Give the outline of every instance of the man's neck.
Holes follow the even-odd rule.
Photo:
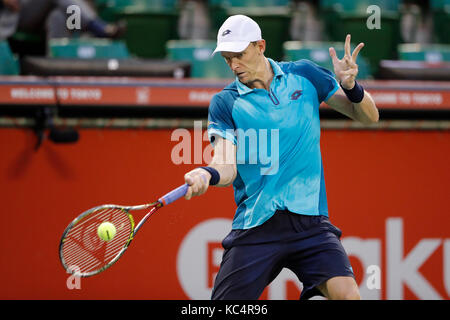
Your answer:
[[[259,77],[257,76],[255,80],[254,80],[247,83],[245,84],[252,89],[257,88],[268,90],[269,90],[270,86],[271,83],[274,76],[274,73],[271,65],[267,58],[263,57],[264,61],[262,70]]]

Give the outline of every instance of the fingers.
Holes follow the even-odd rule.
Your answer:
[[[192,197],[201,195],[207,191],[209,185],[210,175],[208,172],[203,169],[197,168],[184,175],[185,181],[189,186],[189,187],[185,195],[185,200],[190,200]]]
[[[357,47],[355,49],[352,54],[352,58],[353,62],[356,62],[357,57],[360,51],[364,46],[364,43],[359,43]]]
[[[194,181],[187,173],[185,176],[185,181],[189,186],[193,185]],[[186,201],[187,200],[191,199],[192,195],[192,191],[193,191],[191,187],[189,187],[184,197],[185,197]]]
[[[339,77],[341,85],[342,86],[347,89],[350,89],[354,87],[355,80],[358,73],[358,69],[357,68],[353,68],[348,70],[347,70],[340,73]]]
[[[356,78],[356,77],[358,73],[358,69],[356,68],[351,68],[353,69],[349,69],[345,71],[342,71],[340,74],[341,77],[350,76],[348,77]]]
[[[349,34],[347,34],[345,41],[345,46],[344,44],[345,51],[345,55],[349,57],[351,57],[351,35]]]
[[[348,57],[346,56],[341,60],[345,62],[346,68],[345,70],[353,69],[358,68],[358,65],[353,61],[351,57]]]
[[[364,46],[364,43],[360,43],[351,54],[351,35],[347,34],[344,45],[344,55],[342,59],[338,59],[335,49],[332,47],[329,48],[329,52],[333,63],[334,69],[336,76],[339,80],[348,79],[352,80],[358,73],[358,66],[356,62],[357,57],[360,51]]]
[[[356,63],[356,59],[360,51],[364,46],[364,43],[359,43],[358,45],[353,52],[352,54],[351,51],[351,35],[347,34],[345,41],[344,48],[344,57],[341,59],[345,61],[349,61],[351,60]],[[332,47],[329,48],[329,53],[333,61],[333,62],[337,62],[339,60],[337,57],[335,49]]]
[[[333,64],[337,63],[339,59],[338,60],[336,52],[334,48],[335,47],[330,47],[329,49],[329,53],[332,60]]]

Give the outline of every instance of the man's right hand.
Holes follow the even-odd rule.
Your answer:
[[[237,174],[236,161],[236,145],[229,140],[220,137],[216,137],[214,147],[214,155],[212,161],[207,165],[217,170],[220,175],[220,180],[217,184],[217,186],[225,187],[232,184]],[[189,200],[194,196],[198,196],[203,194],[207,191],[211,178],[211,174],[206,170],[201,168],[197,168],[185,174],[184,178],[189,187],[184,199]]]
[[[184,178],[189,187],[185,195],[185,200],[190,200],[192,197],[201,195],[207,191],[211,177],[211,174],[205,170],[200,168],[197,168],[185,174]]]

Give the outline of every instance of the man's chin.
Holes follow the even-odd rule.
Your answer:
[[[253,87],[260,87],[255,85],[258,83],[260,83],[264,88],[264,82],[262,80],[258,79],[248,80],[244,81],[244,79],[240,79],[241,82],[247,86],[252,88]]]
[[[247,84],[251,84],[252,83],[256,80],[258,79],[252,79],[246,74],[248,73],[242,73],[244,74],[236,75],[240,82],[241,82],[247,85]]]

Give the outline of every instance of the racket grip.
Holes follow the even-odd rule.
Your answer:
[[[187,191],[189,186],[188,184],[185,184],[171,191],[165,195],[158,199],[158,201],[164,205],[164,206],[169,204],[177,200],[185,195]]]

